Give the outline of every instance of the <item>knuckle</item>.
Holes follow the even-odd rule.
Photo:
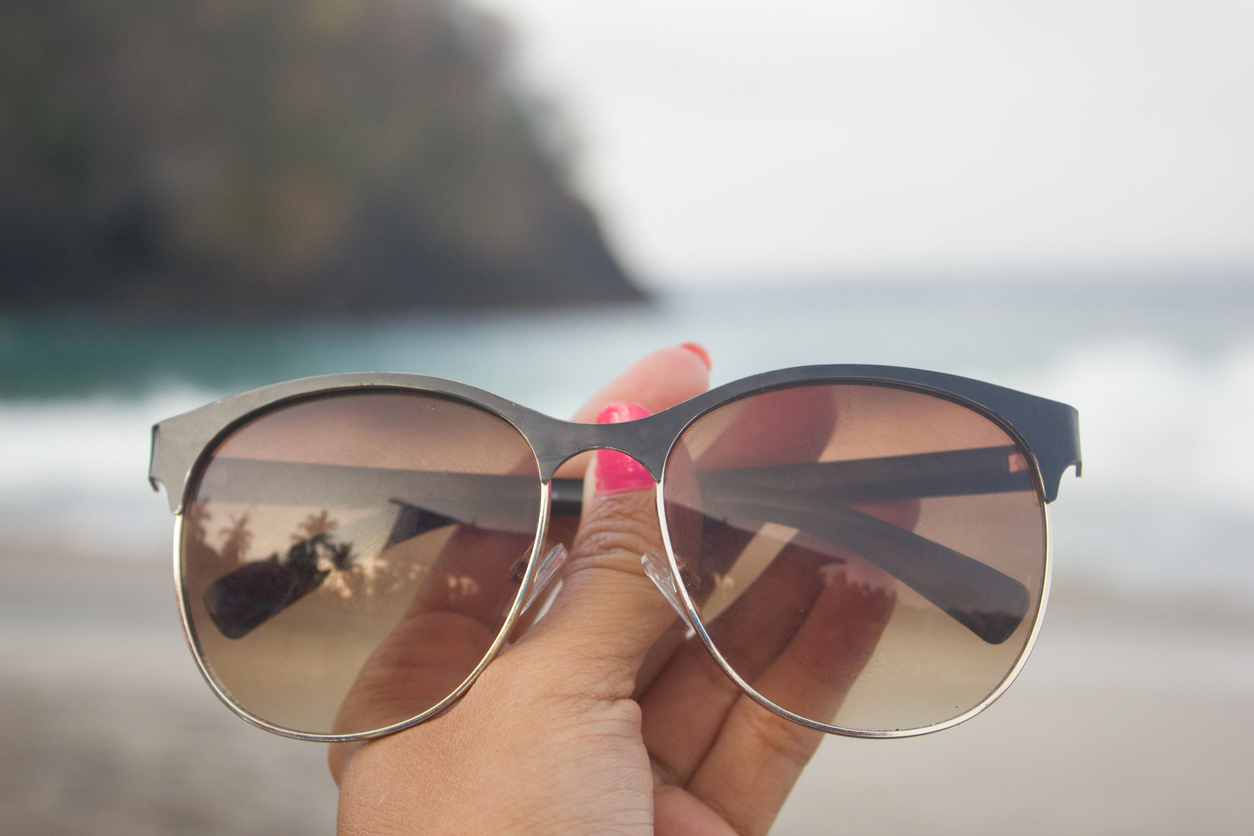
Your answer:
[[[746,696],[742,698],[741,709],[747,733],[754,742],[754,748],[764,751],[790,765],[801,768],[809,762],[821,738],[821,733],[790,722],[761,706]]]
[[[614,555],[632,555],[632,571],[640,574],[639,557],[650,549],[660,550],[662,546],[655,510],[648,494],[625,494],[602,499],[586,513],[572,547],[571,568],[576,570],[580,565],[603,564]],[[614,557],[608,561],[616,564],[621,558]]]

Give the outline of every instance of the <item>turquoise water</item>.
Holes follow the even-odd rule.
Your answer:
[[[335,372],[375,370],[418,372],[463,380],[555,415],[567,415],[616,372],[653,348],[696,339],[711,351],[715,384],[767,369],[811,363],[862,362],[924,367],[977,377],[1072,403],[1080,409],[1085,460],[1084,479],[1066,477],[1053,512],[1058,578],[1126,593],[1219,597],[1254,606],[1254,443],[1254,282],[1211,277],[1205,280],[849,284],[820,287],[741,288],[664,294],[650,306],[519,313],[445,313],[368,321],[163,326],[83,318],[0,319],[0,526],[10,550],[67,551],[109,558],[164,559],[168,551],[170,516],[145,483],[150,423],[225,394],[292,377]]]
[[[440,313],[364,321],[247,322],[232,324],[155,324],[74,316],[19,319],[0,317],[0,400],[19,400],[97,396],[137,397],[179,385],[225,393],[299,376],[361,370],[411,371],[458,378],[524,398],[565,389],[577,394],[647,349],[679,341],[699,339],[716,355],[716,381],[786,365],[841,362],[876,362],[1013,378],[1047,367],[1061,356],[1098,342],[1155,343],[1190,358],[1215,358],[1249,337],[1254,327],[1254,281],[1212,279],[1208,281],[960,283],[892,282],[804,287],[715,289],[663,294],[649,305],[514,313]]]

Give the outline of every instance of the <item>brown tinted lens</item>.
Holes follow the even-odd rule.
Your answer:
[[[1023,449],[992,420],[962,405],[928,394],[886,386],[827,384],[764,393],[728,404],[701,417],[684,433],[668,461],[664,484],[668,533],[690,594],[716,647],[735,672],[768,700],[807,719],[861,732],[926,728],[957,717],[981,704],[1008,675],[1028,643],[1043,590],[1045,563],[1044,508]]]
[[[191,627],[211,675],[242,708],[273,725],[298,732],[346,734],[374,730],[414,717],[452,693],[485,657],[515,598],[536,534],[540,510],[539,476],[531,447],[510,424],[476,407],[431,396],[386,392],[338,394],[275,408],[235,431],[212,452],[184,514],[181,558],[184,592]]]

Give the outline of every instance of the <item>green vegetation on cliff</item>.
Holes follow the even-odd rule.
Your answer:
[[[569,190],[562,156],[544,136],[542,115],[504,77],[506,34],[497,21],[451,0],[5,0],[0,6],[0,306],[11,308],[90,306],[129,312],[291,313],[411,309],[447,305],[507,305],[639,298],[604,245],[593,215]]]

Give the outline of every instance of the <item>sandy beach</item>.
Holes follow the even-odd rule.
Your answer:
[[[776,823],[775,834],[1055,834],[1249,833],[1254,808],[1254,616],[1193,603],[1114,600],[1076,589],[1058,588],[1034,656],[1013,689],[983,715],[955,730],[904,741],[865,741],[831,738],[825,742]],[[323,747],[279,738],[256,730],[231,715],[201,682],[179,631],[166,565],[42,556],[0,557],[0,834],[329,834],[334,831],[335,789],[326,772]]]

